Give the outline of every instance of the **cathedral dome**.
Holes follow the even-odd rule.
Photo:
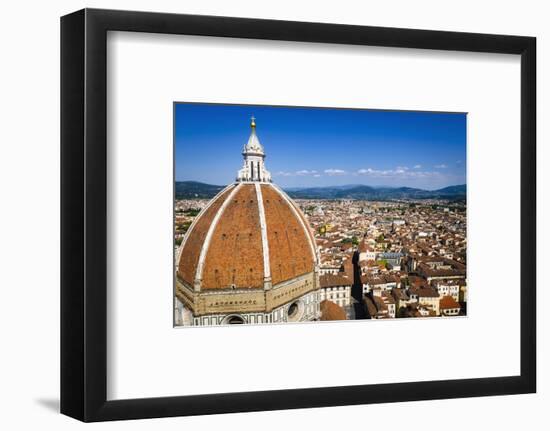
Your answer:
[[[204,291],[211,289],[244,289],[265,288],[285,282],[315,270],[316,256],[314,239],[303,214],[294,202],[282,190],[270,183],[254,183],[240,182],[228,186],[213,199],[195,220],[180,248],[179,260],[177,264],[177,277],[188,285]]]
[[[314,237],[305,217],[297,205],[278,187],[271,182],[271,175],[264,165],[265,154],[256,134],[256,125],[253,117],[251,124],[251,135],[243,150],[243,165],[237,174],[236,181],[225,188],[206,205],[192,223],[179,248],[176,260],[176,277],[175,290],[176,324],[188,321],[193,325],[217,325],[241,323],[268,323],[309,321],[318,319],[320,315],[319,300],[319,261]]]

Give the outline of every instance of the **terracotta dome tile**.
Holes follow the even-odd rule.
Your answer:
[[[206,255],[202,280],[202,289],[237,288],[263,288],[264,271],[262,249],[262,243],[257,196],[254,184],[243,184],[229,202],[215,227]]]
[[[282,194],[271,185],[261,185],[267,229],[267,235],[269,246],[271,276],[273,285],[292,279],[300,275],[313,271],[315,266],[311,250],[310,239],[299,219]]]
[[[193,284],[198,264],[200,253],[209,228],[216,214],[231,191],[235,186],[229,188],[214,198],[210,204],[198,217],[195,222],[191,227],[182,249],[177,269],[177,273],[180,278],[192,286]]]

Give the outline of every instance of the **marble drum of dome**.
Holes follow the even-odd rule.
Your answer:
[[[313,234],[306,218],[298,206],[285,192],[272,182],[271,175],[265,166],[265,152],[256,133],[256,123],[253,117],[250,124],[250,137],[242,149],[243,165],[238,172],[234,182],[228,185],[209,201],[189,227],[177,251],[175,279],[175,325],[210,325],[314,321],[320,318],[320,304],[319,259]]]

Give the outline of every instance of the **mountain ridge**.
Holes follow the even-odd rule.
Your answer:
[[[331,186],[298,188],[284,188],[285,191],[291,198],[329,200],[334,199],[371,200],[425,199],[465,200],[467,189],[465,184],[448,186],[437,190],[427,190],[409,187],[370,186],[358,185]],[[175,184],[175,193],[176,199],[190,199],[197,198],[208,199],[213,197],[226,186],[215,185],[194,181],[177,181]]]

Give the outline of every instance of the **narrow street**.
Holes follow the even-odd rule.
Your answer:
[[[352,259],[354,275],[354,279],[351,291],[352,300],[353,304],[352,305],[354,309],[355,319],[368,319],[369,317],[366,312],[363,302],[363,286],[361,280],[361,273],[359,265],[359,252],[355,251]]]

